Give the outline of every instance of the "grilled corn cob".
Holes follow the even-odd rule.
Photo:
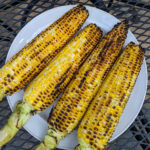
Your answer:
[[[116,62],[111,70],[99,90],[97,95],[92,102],[87,111],[79,127],[78,132],[78,136],[79,146],[75,149],[78,150],[103,150],[107,144],[111,137],[116,127],[120,117],[124,109],[128,99],[130,95],[136,80],[140,70],[141,66],[143,60],[144,52],[141,47],[133,43],[130,43],[124,50],[122,54]]]
[[[77,125],[81,119],[87,108],[90,102],[95,95],[98,90],[98,88],[101,84],[110,68],[116,59],[123,45],[126,38],[127,32],[127,25],[124,21],[115,26],[111,32],[110,32],[104,37],[81,67],[75,77],[70,83],[57,103],[48,120],[49,128],[46,135],[44,141],[35,149],[38,150],[50,150],[56,148],[57,145],[61,139],[72,131]],[[122,39],[121,41],[116,39]],[[117,45],[120,44],[119,46]]]
[[[66,86],[72,77],[75,72],[96,45],[102,35],[102,33],[100,29],[95,24],[91,24],[86,27],[73,39],[66,45],[63,49],[52,61],[30,84],[27,88],[23,96],[23,102],[18,103],[13,113],[9,119],[7,124],[0,131],[0,146],[4,144],[10,140],[16,133],[29,119],[32,115],[32,113],[35,113],[43,110],[49,107],[53,102]]]
[[[84,6],[79,5],[69,11],[63,16],[58,20],[48,27],[30,42],[20,51],[9,60],[0,70],[0,101],[6,94],[10,95],[16,92],[21,89],[35,77],[39,72],[45,68],[50,61],[61,49],[67,42],[76,32],[81,26],[85,21],[88,16],[88,12]]]

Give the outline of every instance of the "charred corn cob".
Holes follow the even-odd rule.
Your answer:
[[[130,43],[124,50],[120,57],[119,58],[114,65],[112,69],[108,74],[108,75],[100,88],[97,95],[92,102],[87,111],[79,127],[78,132],[78,136],[79,146],[75,149],[80,150],[103,150],[107,144],[111,137],[116,127],[120,117],[124,109],[128,99],[130,95],[136,80],[140,70],[143,59],[144,53],[141,47],[133,43]]]
[[[127,25],[124,21],[115,26],[111,32],[110,32],[104,37],[81,67],[75,77],[70,83],[57,103],[48,120],[49,128],[46,135],[44,141],[35,149],[38,150],[51,150],[55,148],[61,139],[72,131],[77,125],[81,119],[87,108],[90,102],[95,95],[104,78],[120,52],[126,38],[127,32]],[[117,39],[122,39],[121,41]],[[120,44],[119,46],[117,45]]]
[[[61,49],[67,42],[76,32],[81,26],[85,21],[88,16],[88,12],[84,6],[79,5],[69,11],[63,16],[58,20],[48,27],[30,42],[20,51],[9,60],[0,70],[0,101],[6,94],[10,95],[21,89],[35,77],[39,72],[45,68],[50,61]]]
[[[86,27],[73,39],[66,45],[63,49],[52,61],[30,84],[27,88],[23,96],[23,102],[18,103],[13,113],[9,119],[7,124],[0,131],[0,146],[4,144],[10,140],[16,133],[29,119],[32,115],[32,113],[35,113],[43,110],[49,107],[53,102],[66,86],[72,77],[75,72],[79,67],[81,64],[96,45],[102,35],[102,33],[100,29],[94,24],[91,24]]]

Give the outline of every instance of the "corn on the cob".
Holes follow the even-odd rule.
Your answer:
[[[120,57],[119,58],[114,65],[112,69],[108,74],[108,75],[100,88],[97,95],[92,102],[87,111],[79,127],[78,132],[78,136],[79,146],[75,149],[80,150],[103,150],[107,144],[111,137],[116,127],[120,117],[123,111],[134,85],[140,70],[141,66],[143,60],[144,52],[141,47],[133,43],[130,43],[124,50]]]
[[[85,21],[88,16],[88,12],[84,6],[79,5],[69,11],[63,16],[58,20],[48,27],[30,42],[20,51],[9,60],[0,70],[0,101],[6,94],[10,95],[16,92],[21,89],[35,77],[40,71],[44,69],[47,65],[61,49],[67,42],[76,32],[81,26]]]
[[[88,26],[84,28],[81,32],[66,45],[63,49],[52,61],[30,84],[27,88],[23,96],[23,102],[19,103],[16,107],[14,112],[9,119],[8,122],[0,132],[0,146],[4,144],[13,137],[18,130],[27,122],[32,115],[32,112],[35,113],[45,109],[49,107],[53,102],[66,86],[74,74],[81,64],[89,54],[96,45],[102,35],[102,33],[100,29],[94,24],[89,24]]]
[[[87,108],[90,102],[95,95],[104,78],[120,52],[126,38],[127,32],[127,25],[124,21],[115,26],[112,31],[107,34],[101,41],[94,50],[89,57],[84,63],[73,80],[70,83],[57,103],[48,120],[49,128],[46,135],[44,141],[35,149],[38,150],[50,150],[55,148],[61,139],[72,131],[77,125],[81,119]],[[116,39],[122,39],[121,41]],[[119,31],[122,30],[121,32]],[[119,46],[117,45],[120,44]]]

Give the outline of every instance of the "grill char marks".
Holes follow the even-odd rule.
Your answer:
[[[83,84],[86,79],[86,78],[88,75],[89,70],[87,70],[85,74],[84,75],[84,76],[81,81],[79,85],[79,88],[81,88]]]
[[[70,74],[70,71],[71,67],[69,67],[66,71],[61,78],[57,79],[60,81],[55,87],[56,91],[55,89],[54,93],[52,93],[52,94],[55,99],[58,95],[59,93],[60,95],[60,89],[61,91],[60,87],[65,81],[68,75],[69,72]]]
[[[108,54],[108,50],[110,49],[112,44],[113,44],[113,41],[109,41],[111,42],[106,42],[103,48],[101,53],[99,54],[100,62],[101,64],[105,59],[105,58]],[[113,50],[112,51],[113,53]]]

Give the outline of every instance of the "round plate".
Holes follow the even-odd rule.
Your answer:
[[[52,9],[45,12],[39,15],[30,21],[18,34],[14,40],[9,50],[6,61],[8,60],[26,44],[32,39],[40,32],[46,28],[48,26],[73,7],[75,7],[75,5],[69,5],[67,6],[63,6]],[[147,69],[145,59],[144,59],[142,67],[134,88],[130,97],[123,113],[121,117],[118,125],[110,141],[111,142],[127,130],[127,129],[133,122],[137,116],[143,104],[146,92],[147,86]],[[82,28],[90,23],[94,23],[96,24],[103,30],[104,34],[112,29],[115,24],[119,22],[120,21],[113,16],[99,9],[92,7],[86,6],[89,12],[89,16]],[[30,134],[39,140],[43,139],[46,132],[48,126],[46,120],[51,109],[51,107],[41,113],[36,115],[30,119],[30,120],[24,127]],[[77,144],[77,133],[75,129],[72,133],[62,140],[58,146],[58,148],[67,149],[69,150],[74,148]],[[24,91],[22,90],[18,92],[11,96],[7,96],[8,102],[9,104],[12,111],[17,101],[22,99],[22,96]],[[124,45],[125,46],[126,45],[131,41],[132,41],[138,44],[137,40],[136,39],[133,34],[129,31],[128,34],[126,41]]]

